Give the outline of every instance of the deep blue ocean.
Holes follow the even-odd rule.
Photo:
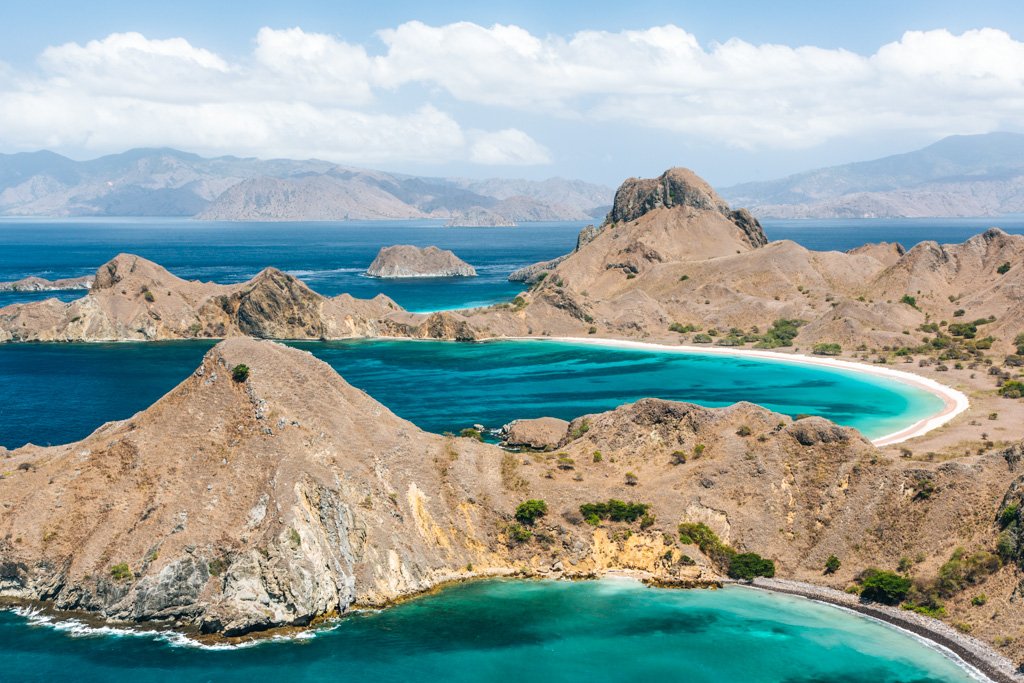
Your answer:
[[[717,591],[663,591],[620,582],[576,583],[493,581],[462,586],[379,613],[358,614],[310,637],[230,650],[199,649],[174,638],[89,631],[67,623],[55,627],[26,616],[0,612],[0,681],[230,681],[273,680],[474,681],[478,680],[631,681],[939,682],[969,680],[950,660],[900,632],[852,614],[805,600],[740,589]],[[513,418],[552,415],[569,418],[651,395],[718,406],[746,399],[782,412],[822,414],[878,437],[933,411],[937,399],[889,382],[790,364],[601,348],[546,342],[471,344],[357,341],[301,344],[400,415],[431,431],[454,430],[478,422],[494,428]],[[378,223],[203,223],[184,220],[1,220],[0,225],[0,281],[35,275],[52,278],[86,275],[121,251],[135,253],[162,264],[179,277],[229,283],[243,281],[270,264],[294,274],[325,295],[347,292],[363,298],[384,292],[410,311],[429,311],[487,304],[508,299],[521,288],[504,280],[512,269],[570,251],[582,223],[530,224],[515,228],[447,229],[434,222]],[[83,437],[104,421],[124,418],[146,407],[190,373],[211,343],[0,345],[0,445],[62,443]],[[845,250],[869,241],[898,241],[909,247],[924,239],[956,243],[993,225],[1024,234],[1024,218],[965,220],[772,221],[764,224],[771,239],[792,239],[810,248]],[[450,248],[477,268],[480,278],[382,282],[360,276],[380,247],[397,242]],[[406,388],[412,382],[437,392],[430,401],[412,400]],[[0,305],[50,296],[0,293]],[[83,295],[81,291],[57,293],[65,301]]]
[[[529,223],[513,228],[444,228],[440,221],[287,223],[202,222],[185,219],[0,219],[0,282],[35,275],[51,279],[88,275],[121,251],[151,259],[181,278],[230,283],[245,281],[268,265],[294,274],[318,292],[331,296],[344,292],[363,298],[385,293],[407,309],[418,312],[485,305],[509,299],[521,290],[521,285],[507,282],[508,273],[524,265],[553,258],[572,250],[583,222]],[[995,224],[1012,233],[1024,233],[1024,217],[993,219],[915,219],[764,221],[769,239],[791,239],[814,250],[847,250],[868,242],[898,241],[908,248],[921,241],[959,242]],[[435,245],[452,251],[477,268],[480,277],[422,280],[378,280],[361,276],[380,248],[392,244]],[[54,293],[0,293],[0,305],[55,296],[68,301],[83,295],[83,291]]]

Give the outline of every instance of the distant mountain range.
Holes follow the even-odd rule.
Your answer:
[[[747,183],[723,189],[721,193],[732,205],[747,207],[760,218],[823,218],[977,216],[991,216],[1024,212],[1024,135],[1011,133],[991,133],[982,135],[947,137],[918,151],[805,172],[772,181]]]
[[[353,220],[437,218],[450,220],[454,224],[507,224],[511,222],[555,220],[587,220],[603,218],[614,196],[611,187],[557,178],[540,181],[495,178],[483,180],[422,177],[340,166],[326,161],[265,160],[231,157],[206,158],[172,149],[137,149],[88,161],[75,161],[49,151],[0,155],[0,215],[47,216],[183,216],[214,220]]]

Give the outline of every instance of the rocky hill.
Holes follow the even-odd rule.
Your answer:
[[[995,547],[1005,495],[1016,501],[1016,461],[994,451],[940,464],[884,457],[857,433],[815,417],[794,421],[748,403],[717,409],[648,399],[566,424],[556,452],[508,452],[475,439],[426,434],[351,386],[310,353],[240,337],[216,345],[193,374],[153,406],[129,419],[105,425],[79,443],[45,448],[29,446],[2,454],[6,474],[0,480],[0,595],[131,622],[171,621],[182,628],[233,636],[283,625],[303,625],[358,605],[380,605],[453,579],[496,574],[586,577],[621,568],[666,584],[701,585],[717,582],[725,570],[719,546],[694,544],[677,533],[679,523],[705,523],[725,545],[772,558],[779,576],[844,587],[866,566],[895,566],[901,557],[917,557],[920,576],[931,576],[959,545],[978,553]],[[984,607],[949,606],[989,641],[1024,626],[1024,616],[1010,605],[1019,571],[1010,566],[986,572],[975,586],[990,596]],[[612,499],[642,504],[643,514],[585,522],[580,506]],[[545,514],[516,520],[517,505],[529,499],[544,501]],[[830,554],[843,560],[837,572],[822,574]]]
[[[866,245],[846,253],[811,251],[791,241],[768,242],[758,221],[743,209],[732,209],[703,181],[685,169],[674,169],[653,180],[630,179],[623,184],[605,224],[583,230],[573,253],[513,273],[532,286],[511,303],[474,310],[423,315],[407,313],[385,297],[363,302],[346,296],[325,298],[280,271],[268,269],[246,284],[227,286],[182,281],[146,260],[124,254],[100,269],[89,295],[76,302],[43,301],[0,308],[0,340],[151,339],[245,335],[275,338],[335,338],[380,335],[466,339],[502,336],[601,336],[735,345],[793,346],[773,327],[781,320],[799,328],[797,348],[808,350],[817,344],[837,344],[842,350],[881,353],[907,349],[910,355],[946,353],[951,360],[971,358],[988,348],[1002,357],[1015,350],[1015,339],[1024,329],[1024,238],[994,228],[957,246],[924,242],[907,251],[895,244]]]
[[[411,245],[394,245],[381,248],[366,272],[366,276],[380,278],[460,277],[474,277],[478,274],[473,267],[458,257],[451,250],[443,250],[433,246],[422,248]]]
[[[590,229],[574,253],[518,272],[513,276],[537,283],[521,299],[518,313],[497,310],[491,317],[502,321],[515,316],[534,334],[575,335],[590,333],[618,337],[664,337],[670,327],[679,328],[684,339],[742,346],[754,342],[778,320],[801,320],[799,347],[806,349],[817,343],[836,343],[847,349],[915,348],[928,343],[940,332],[939,322],[981,322],[969,337],[992,338],[993,348],[1009,353],[1014,339],[1024,328],[1024,249],[1024,238],[994,228],[957,246],[923,242],[907,252],[898,244],[867,245],[846,253],[812,251],[790,241],[768,243],[758,222],[744,210],[732,210],[712,189],[689,171],[675,169],[654,180],[627,180],[619,190],[609,218],[599,229]]]
[[[557,178],[541,181],[495,179],[478,180],[420,177],[341,166],[324,161],[262,160],[231,157],[205,158],[171,149],[137,149],[80,163],[49,152],[0,155],[0,215],[45,216],[195,216],[202,219],[254,221],[447,218],[473,212],[490,212],[507,221],[585,220],[611,197],[611,188]]]
[[[874,217],[989,216],[1024,212],[1024,135],[1011,133],[991,133],[982,135],[948,137],[920,150],[884,158],[809,171],[773,181],[747,183],[723,189],[722,194],[732,202],[749,207],[755,215],[764,218],[849,218]]]
[[[87,296],[67,304],[56,299],[0,307],[0,341],[149,340],[247,335],[269,338],[326,338],[373,335],[378,331],[380,319],[402,308],[383,295],[364,301],[344,294],[331,298],[315,293],[294,277],[269,267],[247,282],[230,286],[182,280],[158,265],[137,256],[121,254],[99,268]]]

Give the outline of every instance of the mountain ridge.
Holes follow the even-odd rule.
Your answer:
[[[810,218],[990,216],[1024,212],[1024,133],[990,133],[982,135],[949,136],[919,150],[870,160],[810,170],[775,180],[744,183],[721,189],[721,193],[730,203],[744,205],[760,218]]]
[[[555,178],[537,181],[499,178],[477,179],[419,176],[352,167],[321,160],[260,159],[225,156],[208,158],[171,148],[139,148],[80,162],[47,150],[0,155],[0,216],[175,216],[214,220],[245,220],[268,221],[307,220],[449,219],[477,209],[495,212],[511,222],[546,220],[589,220],[597,208],[609,204],[613,189],[584,181]]]

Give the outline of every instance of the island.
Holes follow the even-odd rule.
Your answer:
[[[394,245],[381,248],[366,272],[367,277],[384,278],[427,278],[472,277],[478,276],[475,268],[458,257],[451,250],[442,250],[435,246],[430,246],[422,248],[411,245]]]

